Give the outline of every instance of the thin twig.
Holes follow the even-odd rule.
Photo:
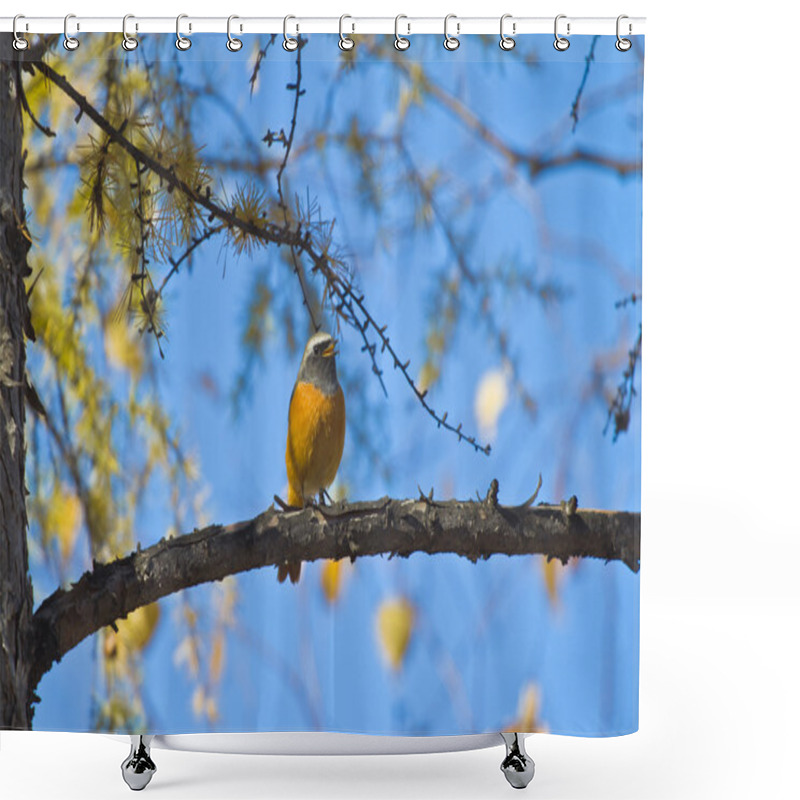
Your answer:
[[[581,82],[571,107],[570,116],[573,121],[572,131],[574,132],[578,123],[578,110],[580,103],[590,70],[590,66],[594,58],[595,47],[600,37],[597,35],[593,37],[589,52],[586,57],[585,67]]]
[[[287,90],[294,92],[294,102],[289,135],[283,137],[284,155],[277,173],[276,179],[279,198],[279,205],[282,210],[286,229],[288,230],[290,226],[288,211],[283,192],[282,177],[287,166],[295,135],[300,97],[305,94],[305,90],[301,89],[302,74],[301,61],[302,50],[307,40],[299,36],[296,59],[296,78],[294,84],[287,84]],[[315,332],[319,330],[320,326],[317,322],[307,294],[304,276],[294,247],[289,245],[294,271],[300,285],[304,305],[307,309]],[[271,144],[273,140],[269,131],[265,139]]]
[[[379,377],[381,372],[375,360],[376,342],[370,343],[365,334],[368,328],[372,328],[380,342],[381,353],[388,351],[394,367],[400,369],[408,384],[423,407],[436,423],[468,443],[476,450],[488,455],[491,449],[490,445],[480,445],[474,436],[463,433],[462,424],[454,425],[447,422],[447,412],[440,416],[426,401],[427,390],[420,391],[407,369],[410,361],[403,362],[389,342],[385,326],[379,326],[364,304],[364,295],[356,293],[351,281],[335,270],[327,253],[316,251],[310,231],[298,227],[292,230],[266,222],[260,223],[241,219],[232,211],[214,201],[210,186],[192,188],[170,169],[135,145],[123,133],[124,124],[117,129],[62,75],[45,62],[37,62],[32,65],[68,96],[111,140],[152,171],[171,187],[210,212],[209,222],[216,218],[265,243],[294,247],[307,255],[313,263],[312,272],[319,272],[325,280],[328,292],[336,297],[339,302],[335,310],[348,309],[351,316],[341,315],[344,320],[360,330],[373,363],[373,370]]]
[[[636,366],[641,357],[642,339],[642,327],[640,322],[638,337],[633,347],[628,354],[628,364],[623,374],[623,379],[619,385],[615,396],[609,408],[607,420],[603,430],[604,436],[607,431],[613,418],[614,422],[614,432],[613,439],[615,443],[620,433],[627,431],[630,419],[630,410],[633,399],[637,393],[634,384]]]

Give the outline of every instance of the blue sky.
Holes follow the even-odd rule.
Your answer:
[[[557,609],[547,599],[539,558],[497,556],[477,565],[459,557],[417,554],[408,559],[358,559],[335,607],[327,605],[319,585],[319,564],[307,565],[299,587],[278,586],[273,569],[238,576],[240,636],[229,635],[216,730],[302,730],[314,727],[352,732],[439,734],[491,731],[512,722],[524,687],[534,683],[540,696],[539,722],[555,733],[608,736],[637,729],[639,578],[621,565],[585,560],[563,573]],[[593,365],[635,341],[642,307],[615,308],[615,302],[641,289],[641,179],[584,166],[555,170],[531,183],[438,103],[431,100],[409,112],[402,134],[419,173],[447,175],[440,206],[478,273],[501,269],[563,287],[563,298],[551,307],[520,291],[489,286],[494,318],[507,330],[518,377],[539,404],[533,420],[512,391],[498,419],[490,457],[474,452],[428,418],[398,373],[385,361],[385,397],[352,330],[344,328],[338,364],[354,389],[347,396],[349,425],[361,425],[391,469],[389,478],[377,471],[349,436],[340,472],[351,499],[414,496],[418,485],[441,496],[470,497],[498,478],[501,503],[522,502],[543,476],[541,499],[554,502],[575,493],[582,507],[640,509],[640,404],[636,398],[629,431],[617,439],[603,434],[608,404],[590,392]],[[300,296],[286,264],[273,249],[239,257],[212,241],[199,251],[191,270],[172,282],[166,300],[170,334],[161,379],[167,405],[179,421],[183,445],[198,455],[210,520],[227,523],[259,514],[285,489],[285,419],[300,356],[287,354],[280,326],[268,344],[240,415],[198,388],[200,375],[211,375],[225,396],[242,367],[241,322],[255,272],[261,270],[301,320]],[[639,57],[614,50],[612,36],[598,39],[583,99],[606,98],[571,130],[569,112],[584,73],[592,37],[574,37],[567,53],[556,53],[550,36],[519,37],[511,54],[468,37],[456,53],[445,52],[438,37],[415,37],[403,59],[420,62],[434,82],[459,100],[512,148],[550,156],[582,149],[629,161],[641,158],[641,86]],[[343,149],[331,145],[323,158],[311,150],[291,159],[285,176],[292,191],[315,197],[326,218],[336,218],[335,241],[345,250],[373,316],[388,325],[393,343],[414,372],[424,361],[426,335],[439,281],[459,274],[452,249],[440,225],[413,230],[413,208],[396,157],[378,163],[374,176],[391,190],[379,212],[364,202],[359,170]],[[226,52],[222,36],[196,36],[191,51],[178,54],[167,37],[143,39],[142,53],[180,60],[187,80],[220,84],[239,121],[206,101],[193,108],[196,138],[213,154],[246,152],[243,143],[290,124],[292,95],[283,88],[295,78],[294,55],[270,48],[252,99],[248,82],[253,60]],[[341,58],[335,37],[314,35],[303,51],[303,87],[296,141],[325,124],[328,131],[346,133],[354,116],[362,131],[392,137],[404,78],[386,60],[362,56],[331,92]],[[468,292],[438,382],[428,395],[434,407],[476,434],[475,392],[488,371],[502,370],[502,359]],[[162,622],[143,660],[146,710],[157,732],[195,732],[211,729],[191,713],[192,687],[174,660],[176,598],[162,601]],[[37,729],[88,729],[94,638],[75,649],[41,682]],[[407,597],[417,610],[417,621],[401,671],[395,675],[382,661],[374,626],[378,604],[397,595]],[[141,517],[143,546],[160,538],[171,520],[167,493],[153,492]],[[214,587],[198,587],[189,594],[202,607],[213,609]],[[604,376],[604,389],[614,391],[623,363]],[[227,174],[223,186],[229,194],[247,177]]]

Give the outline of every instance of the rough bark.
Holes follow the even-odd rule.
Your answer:
[[[434,502],[424,497],[414,500],[384,500],[284,512],[271,509],[251,520],[225,526],[215,525],[158,543],[107,564],[97,564],[67,590],[59,589],[42,603],[34,616],[35,648],[32,688],[51,665],[86,637],[139,607],[186,588],[254,568],[303,560],[351,558],[373,555],[407,556],[415,552],[459,554],[473,560],[494,555],[544,554],[566,561],[574,556],[623,561],[634,572],[639,570],[640,515],[636,513],[575,509],[574,505],[505,507],[497,504],[495,483],[486,500]]]
[[[26,256],[30,243],[25,226],[25,214],[22,199],[23,184],[22,123],[18,93],[19,82],[16,54],[11,45],[11,34],[0,33],[0,728],[30,728],[33,711],[29,699],[32,608],[32,589],[28,572],[27,521],[25,502],[25,409],[24,398],[25,376],[25,331],[31,331],[24,280],[29,273]]]

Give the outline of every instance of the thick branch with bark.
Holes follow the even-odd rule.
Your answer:
[[[107,564],[97,564],[67,590],[59,589],[42,603],[34,615],[35,649],[31,692],[51,665],[88,636],[139,607],[186,588],[256,568],[278,565],[288,561],[352,558],[371,555],[408,556],[416,552],[457,554],[475,561],[499,554],[511,555],[540,554],[566,561],[573,557],[588,557],[621,561],[636,573],[639,569],[640,513],[594,510],[576,510],[574,502],[555,506],[498,506],[495,483],[484,501],[435,501],[425,497],[402,500],[386,498],[371,502],[345,503],[285,512],[272,508],[253,519],[225,526],[215,525],[160,542]]]

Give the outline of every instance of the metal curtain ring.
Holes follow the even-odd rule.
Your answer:
[[[567,38],[559,36],[558,27],[559,20],[567,18],[568,15],[560,14],[555,17],[554,30],[555,39],[554,44],[555,49],[562,52],[568,50],[570,43]],[[570,23],[567,21],[567,37],[570,33]]]
[[[284,19],[283,32],[284,40],[283,47],[286,51],[293,52],[298,48],[299,44],[297,38],[291,37],[288,34],[288,21],[297,18],[291,15],[287,15]]]
[[[243,44],[242,40],[232,36],[231,31],[231,22],[235,19],[239,19],[239,17],[235,15],[228,16],[227,25],[227,34],[228,40],[226,44],[227,49],[232,52],[237,52],[242,48]]]
[[[18,20],[25,19],[24,15],[19,14],[14,16],[12,29],[13,33],[13,38],[12,45],[15,50],[20,51],[24,51],[29,47],[29,43],[27,39],[19,35],[17,28]],[[26,31],[27,29],[27,23],[26,25]]]
[[[406,51],[410,46],[410,39],[400,36],[399,31],[399,23],[400,19],[407,19],[407,15],[398,15],[395,19],[395,38],[394,47],[399,51]],[[410,34],[410,24],[407,22],[408,33]]]
[[[345,14],[340,17],[339,24],[339,42],[338,44],[341,50],[346,51],[352,50],[355,44],[353,39],[345,36],[343,32],[343,24],[345,19],[352,19],[351,15]],[[355,26],[351,24],[353,31]]]
[[[500,23],[500,37],[499,46],[502,50],[507,51],[512,50],[515,46],[516,43],[514,38],[510,36],[506,36],[504,32],[504,23],[506,19],[512,19],[512,14],[505,14],[501,16]],[[516,33],[516,24],[512,22],[512,33]]]
[[[63,48],[69,51],[74,51],[79,47],[80,43],[78,39],[70,35],[68,31],[68,23],[70,19],[74,19],[77,15],[73,14],[67,14],[64,19],[64,29]],[[79,25],[76,25],[76,30],[79,30]]]
[[[139,43],[137,38],[129,35],[127,32],[127,21],[130,19],[135,19],[134,15],[128,14],[123,17],[122,30],[123,39],[121,45],[125,51],[132,51],[136,49]]]
[[[617,40],[615,45],[619,52],[627,52],[632,46],[631,40],[620,36],[620,24],[622,19],[629,19],[627,15],[621,15],[617,18],[616,31]],[[633,27],[629,22],[628,27],[629,36]]]
[[[176,40],[175,44],[176,48],[182,51],[186,51],[191,47],[192,43],[190,39],[182,35],[180,29],[180,24],[182,19],[188,18],[188,14],[179,14],[176,18]],[[191,33],[191,22],[188,29]]]
[[[444,37],[443,46],[449,51],[456,51],[460,45],[460,42],[457,36],[460,29],[460,23],[457,22],[456,27],[456,36],[451,36],[448,31],[448,24],[450,19],[457,19],[457,15],[453,14],[449,14],[445,17],[444,24]]]

